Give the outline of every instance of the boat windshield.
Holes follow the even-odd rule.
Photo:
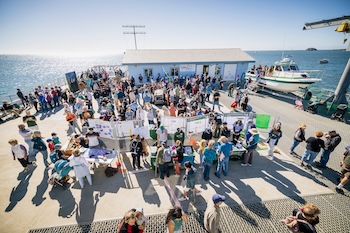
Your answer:
[[[288,66],[290,65],[284,65],[286,66],[282,66],[284,72],[285,71],[298,71],[298,67],[296,65],[292,65]]]

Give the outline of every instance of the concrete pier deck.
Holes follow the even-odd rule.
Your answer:
[[[275,154],[275,158],[272,162],[267,156],[267,150],[259,150],[255,156],[252,167],[241,167],[239,161],[231,161],[229,165],[229,173],[227,177],[223,176],[219,179],[213,175],[215,167],[212,168],[209,182],[205,182],[202,177],[202,168],[198,168],[198,188],[202,191],[202,195],[181,203],[182,207],[189,212],[190,222],[184,226],[184,232],[205,232],[203,225],[203,215],[207,201],[215,192],[225,195],[227,200],[222,208],[223,212],[221,226],[222,232],[289,232],[279,221],[290,214],[292,210],[308,202],[313,202],[321,208],[320,223],[317,227],[318,232],[348,232],[348,223],[350,219],[349,194],[347,190],[344,195],[336,194],[334,190],[344,147],[350,144],[350,126],[316,115],[294,109],[292,105],[266,95],[250,94],[250,103],[257,113],[268,114],[282,122],[283,136],[278,144],[281,154]],[[0,186],[2,191],[0,195],[0,232],[116,232],[117,223],[127,210],[136,207],[143,207],[145,213],[149,218],[147,232],[164,232],[165,213],[178,200],[172,198],[172,193],[176,197],[180,197],[182,192],[184,170],[179,177],[173,174],[165,180],[154,177],[154,171],[147,171],[136,173],[123,172],[109,178],[104,175],[104,169],[96,168],[93,173],[93,186],[86,185],[82,190],[78,183],[72,183],[69,189],[54,188],[46,183],[51,170],[45,170],[40,154],[38,154],[38,166],[29,173],[24,173],[20,164],[12,159],[8,139],[15,138],[22,142],[22,137],[18,134],[17,125],[23,121],[19,118],[0,125],[1,138],[0,145]],[[320,170],[316,168],[309,170],[298,166],[300,160],[287,154],[296,128],[303,122],[307,125],[306,136],[312,136],[317,129],[325,131],[335,129],[344,139],[331,155],[328,169]],[[62,109],[47,115],[38,115],[38,124],[43,136],[48,138],[53,131],[58,134],[62,143],[67,141],[66,131],[67,127]],[[223,111],[228,112],[232,99],[222,92],[221,102]],[[123,163],[126,168],[131,168],[129,157],[123,154]],[[300,144],[296,149],[297,155],[302,155],[305,144]],[[268,130],[259,130],[263,136],[267,136]],[[349,190],[349,184],[344,188]],[[146,169],[150,166],[145,164]]]

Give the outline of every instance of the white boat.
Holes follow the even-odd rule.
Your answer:
[[[329,62],[329,60],[325,58],[320,60],[320,64],[325,64]]]
[[[269,68],[266,65],[264,69],[260,66],[255,69],[255,67],[245,73],[247,79],[251,79],[257,83],[261,87],[267,88],[273,90],[285,92],[291,92],[300,90],[307,87],[313,83],[321,81],[321,78],[317,78],[322,74],[319,70],[305,71],[299,70],[299,69],[296,63],[288,58],[284,58],[283,60],[275,62],[275,64]],[[311,77],[310,73],[315,72],[317,73],[316,77]]]

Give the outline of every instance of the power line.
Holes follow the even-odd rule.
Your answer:
[[[145,28],[145,25],[122,25],[122,27],[131,28],[133,28],[133,32],[123,32],[123,34],[133,34],[134,36],[135,46],[136,51],[137,49],[137,47],[136,34],[146,34],[146,32],[136,32],[135,29],[136,28]]]

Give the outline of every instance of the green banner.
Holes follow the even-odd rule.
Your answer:
[[[266,129],[269,127],[269,123],[271,116],[269,115],[261,114],[257,114],[256,117],[256,123],[255,123],[257,128]]]

